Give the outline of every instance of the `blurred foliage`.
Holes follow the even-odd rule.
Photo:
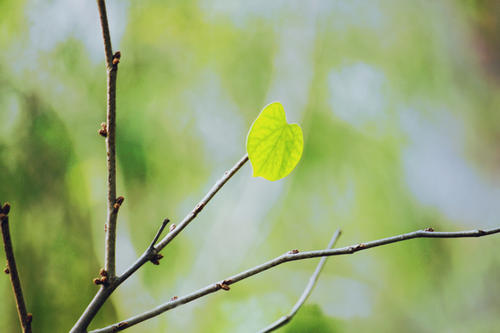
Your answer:
[[[499,107],[500,103],[500,3],[494,0],[428,1],[421,0],[333,1],[141,1],[109,0],[108,11],[114,48],[123,52],[118,75],[118,193],[126,198],[119,215],[118,270],[123,270],[143,252],[165,216],[177,223],[195,204],[218,178],[244,154],[247,130],[264,105],[279,100],[286,108],[288,121],[301,123],[304,133],[304,154],[295,171],[277,183],[251,177],[251,165],[244,166],[197,218],[165,251],[161,266],[148,265],[116,292],[91,327],[107,325],[260,263],[291,249],[322,249],[336,228],[342,227],[341,246],[432,226],[437,230],[457,230],[498,226],[500,191]],[[1,0],[0,7],[0,202],[11,202],[11,231],[29,311],[34,314],[33,329],[37,332],[67,332],[97,290],[91,282],[103,264],[106,182],[105,145],[97,131],[105,116],[105,66],[96,6],[92,1]],[[461,240],[417,240],[330,259],[310,300],[283,332],[494,332],[500,325],[500,260],[497,235],[485,238]],[[211,295],[128,330],[132,332],[256,332],[289,311],[301,293],[317,261],[290,263],[232,286],[230,292]],[[7,277],[0,279],[0,332],[16,332],[19,326]]]
[[[290,323],[282,330],[288,333],[313,332],[322,333],[334,333],[340,331],[335,323],[333,319],[329,318],[323,314],[319,306],[315,305],[304,305]]]

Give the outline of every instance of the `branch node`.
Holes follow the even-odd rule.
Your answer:
[[[360,250],[366,248],[366,245],[364,243],[360,243],[356,245],[353,250],[355,251]]]
[[[163,257],[163,255],[159,253],[155,253],[151,259],[150,258],[150,262],[154,264],[154,265],[158,265],[160,264],[159,259],[160,261]]]
[[[176,224],[171,224],[173,225],[170,225],[169,230],[171,233],[174,229],[175,231],[176,225]]]
[[[199,202],[201,203],[198,203],[195,207],[193,211],[193,215],[196,217],[201,211],[204,208],[205,204],[204,202]]]
[[[119,323],[118,322],[117,328],[125,328],[123,327],[128,326],[128,322],[127,321],[123,321]]]
[[[222,289],[226,291],[229,291],[230,289],[229,284],[228,286],[225,282],[227,281],[222,281],[224,282],[219,283],[216,285],[218,289]]]

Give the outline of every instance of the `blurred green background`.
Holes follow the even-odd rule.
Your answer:
[[[246,132],[264,105],[277,100],[285,106],[289,121],[301,123],[305,137],[304,157],[289,177],[275,183],[251,177],[251,166],[246,164],[196,219],[165,251],[161,266],[148,265],[121,287],[95,319],[92,328],[108,325],[263,262],[291,249],[309,250],[324,248],[336,228],[344,230],[338,247],[429,227],[449,231],[499,226],[500,205],[500,2],[495,0],[253,1],[138,1],[108,0],[108,12],[114,49],[123,52],[118,75],[117,108],[118,193],[126,198],[119,215],[117,269],[122,272],[145,249],[165,216],[177,223],[195,204],[214,182],[245,153]],[[105,116],[105,72],[102,41],[95,1],[0,0],[0,201],[10,201],[12,235],[29,311],[34,313],[34,332],[65,332],[73,325],[97,289],[91,282],[103,264],[106,181],[105,144],[97,132]],[[330,259],[308,303],[282,332],[495,332],[500,326],[500,236],[476,239],[415,240]],[[255,332],[292,309],[318,260],[288,263],[233,286],[230,292],[211,295],[131,328],[127,332]],[[0,332],[18,332],[17,316],[8,277],[0,278]]]

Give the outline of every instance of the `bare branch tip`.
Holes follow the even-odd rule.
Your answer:
[[[6,202],[5,202],[2,207],[1,210],[2,213],[6,215],[8,215],[10,211],[11,206],[10,203]]]

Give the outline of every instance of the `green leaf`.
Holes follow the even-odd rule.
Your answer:
[[[301,127],[297,124],[288,124],[286,120],[286,116],[282,103],[276,102],[266,106],[254,122],[248,134],[246,146],[248,155],[253,168],[253,177],[259,176],[272,181],[278,180],[287,176],[295,167],[301,158],[303,150],[303,135]]]

